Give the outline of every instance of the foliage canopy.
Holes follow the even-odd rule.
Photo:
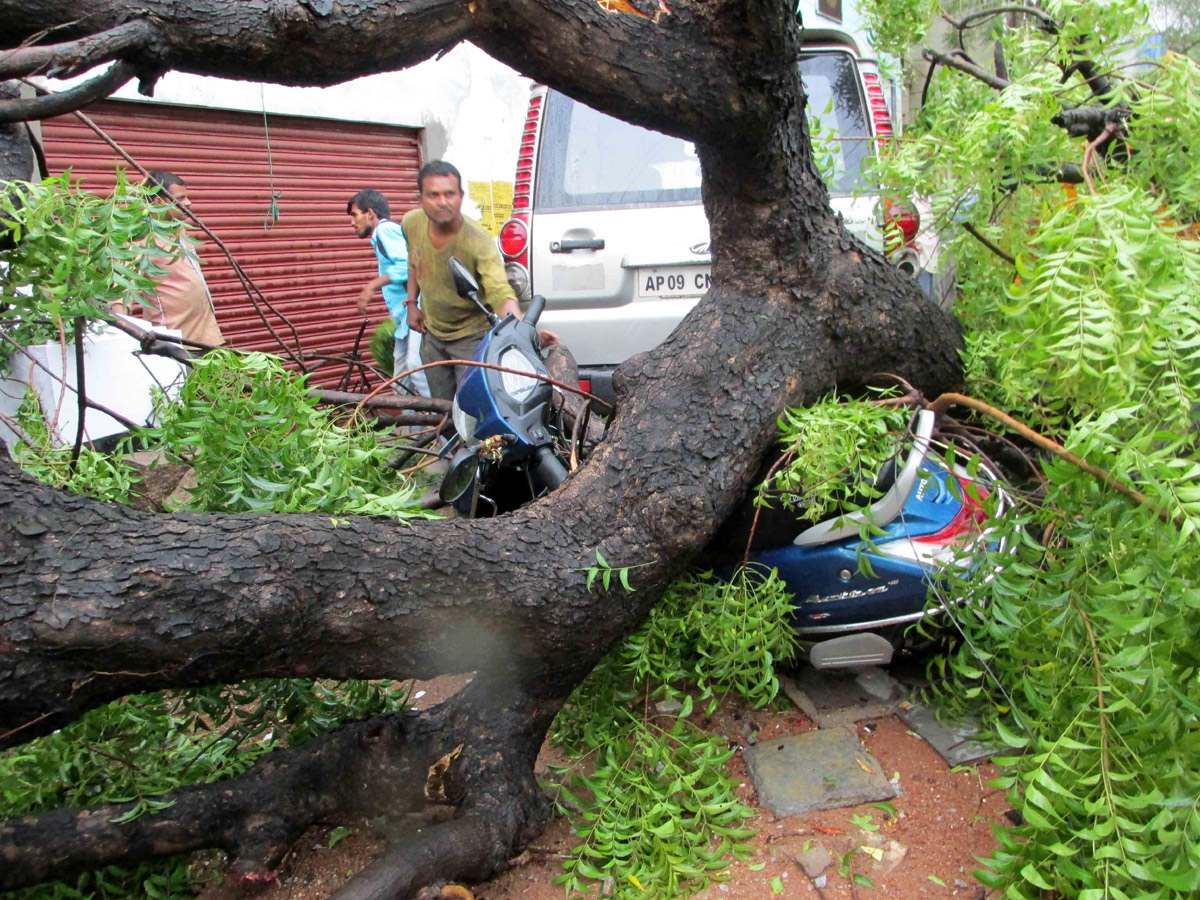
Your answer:
[[[984,568],[990,578],[969,588],[988,602],[963,605],[958,617],[965,641],[933,670],[946,708],[981,702],[989,734],[1013,749],[1003,781],[1026,824],[999,833],[1000,845],[979,878],[1013,896],[1181,898],[1200,891],[1200,641],[1200,547],[1200,478],[1195,421],[1200,395],[1200,250],[1197,226],[1200,172],[1190,146],[1200,131],[1200,68],[1186,56],[1172,53],[1152,64],[1138,64],[1134,54],[1144,37],[1147,11],[1140,2],[1053,0],[1040,6],[1058,22],[1052,29],[1018,13],[1015,26],[996,16],[986,34],[1001,46],[1010,85],[999,91],[947,66],[938,69],[916,125],[883,160],[881,178],[899,195],[924,197],[959,269],[960,295],[956,309],[967,331],[969,392],[1060,440],[1071,452],[1126,481],[1149,499],[1135,506],[1069,462],[1042,458],[1043,496],[1000,524],[1017,552]],[[1072,137],[1055,119],[1066,110],[1092,108],[1113,113],[1111,133]],[[1081,59],[1112,80],[1107,92],[1086,81]],[[1084,174],[1077,184],[1058,181],[1067,162]]]

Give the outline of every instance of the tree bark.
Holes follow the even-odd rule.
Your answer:
[[[958,383],[957,326],[883,259],[841,229],[811,158],[796,59],[801,40],[787,2],[674,3],[657,19],[607,13],[588,0],[389,4],[297,2],[233,4],[192,0],[143,4],[152,37],[120,55],[151,73],[162,67],[317,85],[410,62],[462,38],[604,110],[693,139],[700,155],[712,242],[714,287],[662,346],[623,365],[613,380],[619,403],[604,442],[554,495],[497,520],[423,522],[408,526],[369,518],[333,523],[326,516],[154,515],[53,491],[0,460],[0,741],[12,745],[59,727],[91,707],[131,692],[265,676],[425,678],[444,673],[475,672],[471,688],[440,712],[417,718],[391,717],[348,726],[320,742],[304,760],[333,760],[365,787],[348,796],[317,775],[309,795],[286,779],[300,757],[274,754],[245,776],[246,793],[262,798],[259,824],[238,829],[249,810],[218,798],[224,785],[180,791],[176,807],[126,825],[115,824],[121,810],[55,812],[4,826],[0,841],[11,887],[43,877],[39,853],[84,866],[204,845],[229,848],[246,872],[270,872],[295,828],[375,801],[405,809],[421,799],[384,792],[388,772],[421,772],[458,745],[448,795],[457,821],[400,842],[347,896],[408,896],[437,875],[484,878],[534,834],[545,813],[532,778],[533,759],[553,715],[598,659],[638,622],[664,590],[701,551],[747,490],[774,437],[778,413],[888,370],[936,393]],[[91,33],[118,26],[125,15],[112,0],[16,2],[0,2],[0,24],[19,39],[50,22],[85,22]],[[588,591],[585,577],[598,549],[613,566],[630,566],[631,593]],[[391,735],[379,753],[362,750],[359,729]],[[83,37],[76,23],[54,35],[59,42]],[[139,829],[155,829],[172,841],[139,840]]]

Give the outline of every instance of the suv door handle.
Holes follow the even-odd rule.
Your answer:
[[[551,242],[549,248],[551,253],[567,253],[577,250],[600,250],[605,248],[605,243],[604,239],[567,239]]]

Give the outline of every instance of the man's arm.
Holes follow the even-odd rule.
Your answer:
[[[406,302],[408,322],[410,329],[422,334],[426,332],[423,312],[418,305],[419,286],[415,275],[410,275],[407,281],[407,295]]]
[[[484,239],[480,243],[476,253],[476,270],[488,302],[501,318],[508,313],[520,318],[522,314],[519,304],[509,282],[494,242],[483,232]]]
[[[365,313],[374,293],[385,285],[391,282],[390,275],[381,275],[370,281],[361,289],[356,301],[357,310],[361,313]]]

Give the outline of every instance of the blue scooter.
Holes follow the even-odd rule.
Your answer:
[[[750,563],[776,570],[795,598],[794,625],[810,663],[819,669],[890,663],[908,625],[940,611],[926,604],[928,592],[956,572],[972,568],[983,549],[1000,544],[988,527],[982,499],[996,493],[995,514],[1004,514],[1012,505],[996,474],[984,464],[971,473],[959,463],[948,463],[932,443],[935,414],[925,409],[916,415],[911,450],[885,464],[874,483],[881,496],[864,510],[836,515],[796,533],[796,515],[777,509],[777,538],[759,541]],[[458,293],[483,307],[493,325],[476,353],[476,360],[498,368],[475,368],[460,383],[453,406],[457,450],[441,487],[440,498],[466,517],[512,508],[556,488],[569,474],[555,449],[557,436],[550,424],[549,405],[553,388],[533,375],[546,375],[535,326],[545,300],[536,296],[521,321],[510,315],[501,320],[479,300],[477,283],[455,259],[450,262]],[[514,502],[505,504],[494,496],[501,485],[515,482],[521,488]],[[737,541],[726,533],[724,542],[733,548]],[[863,538],[863,526],[869,526],[872,537]]]
[[[972,476],[960,463],[948,464],[931,443],[935,414],[925,409],[917,413],[912,446],[901,466],[895,457],[886,465],[875,486],[885,493],[867,508],[826,519],[799,532],[789,544],[755,552],[750,562],[776,570],[795,598],[794,624],[812,666],[819,668],[889,664],[907,626],[942,610],[926,604],[931,587],[974,565],[976,556],[985,548],[1004,549],[986,525],[988,517],[981,502],[994,491],[997,496],[993,514],[1002,514],[1012,506],[993,470],[981,464]],[[868,541],[863,538],[864,525],[874,532]]]
[[[450,270],[458,293],[484,310],[491,327],[475,353],[475,360],[488,366],[473,367],[458,386],[451,410],[457,438],[446,449],[454,453],[438,494],[443,502],[452,505],[461,516],[473,517],[503,511],[555,489],[569,474],[555,449],[557,435],[550,424],[549,406],[553,391],[541,356],[536,324],[545,304],[545,297],[535,295],[521,320],[510,314],[501,320],[478,296],[479,287],[472,274],[456,259],[450,258]]]

